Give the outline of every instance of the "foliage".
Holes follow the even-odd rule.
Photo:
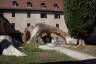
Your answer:
[[[88,33],[89,35],[92,31],[93,33],[93,30],[96,24],[96,20],[95,22],[96,18],[96,12],[95,14],[96,8],[96,0],[64,0],[64,14],[67,26],[69,30],[69,32],[71,36],[75,37],[78,35],[76,35],[78,32],[84,35],[82,36],[85,36],[87,34],[88,37]]]

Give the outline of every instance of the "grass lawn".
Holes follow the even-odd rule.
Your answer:
[[[64,54],[54,51],[44,50],[40,50],[42,49],[37,48],[39,44],[24,44],[22,47],[22,52],[26,53],[28,56],[22,57],[9,56],[5,56],[1,55],[0,58],[0,64],[27,64],[40,63],[53,62],[66,61],[78,61],[75,59],[71,58],[68,56]]]
[[[88,45],[75,47],[73,45],[68,47],[67,48],[78,51],[82,53],[84,53],[94,56],[96,56],[96,46],[94,45]]]

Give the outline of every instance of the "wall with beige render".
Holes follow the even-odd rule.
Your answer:
[[[56,27],[56,24],[59,24],[59,28],[68,33],[68,30],[66,26],[63,13],[60,13],[60,19],[55,19],[54,16],[55,12],[53,12],[47,13],[47,18],[41,18],[40,16],[40,12],[31,12],[31,17],[29,18],[27,18],[27,12],[23,13],[20,13],[16,12],[15,15],[15,17],[12,17],[12,13],[4,13],[4,17],[11,23],[15,23],[15,27],[17,31],[18,30],[22,32],[23,32],[26,27],[27,27],[27,23],[30,23],[32,27],[33,26],[36,25],[38,23],[43,23],[51,25]]]

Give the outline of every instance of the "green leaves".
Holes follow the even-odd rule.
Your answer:
[[[86,32],[90,34],[90,33],[94,30],[90,31],[93,27],[94,29],[94,27],[96,23],[95,19],[96,17],[96,12],[95,14],[96,8],[96,0],[64,0],[64,10],[65,24],[66,22],[68,29],[69,27],[69,34],[70,32],[71,36],[75,36],[77,32],[79,32],[86,33]]]

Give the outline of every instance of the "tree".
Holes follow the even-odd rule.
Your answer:
[[[69,34],[73,37],[77,38],[78,41],[77,41],[79,45],[79,39],[86,40],[86,38],[90,35],[91,31],[92,33],[96,24],[96,20],[95,22],[96,18],[96,12],[95,14],[96,8],[96,0],[64,0],[64,11],[65,23],[66,23],[69,30]]]

